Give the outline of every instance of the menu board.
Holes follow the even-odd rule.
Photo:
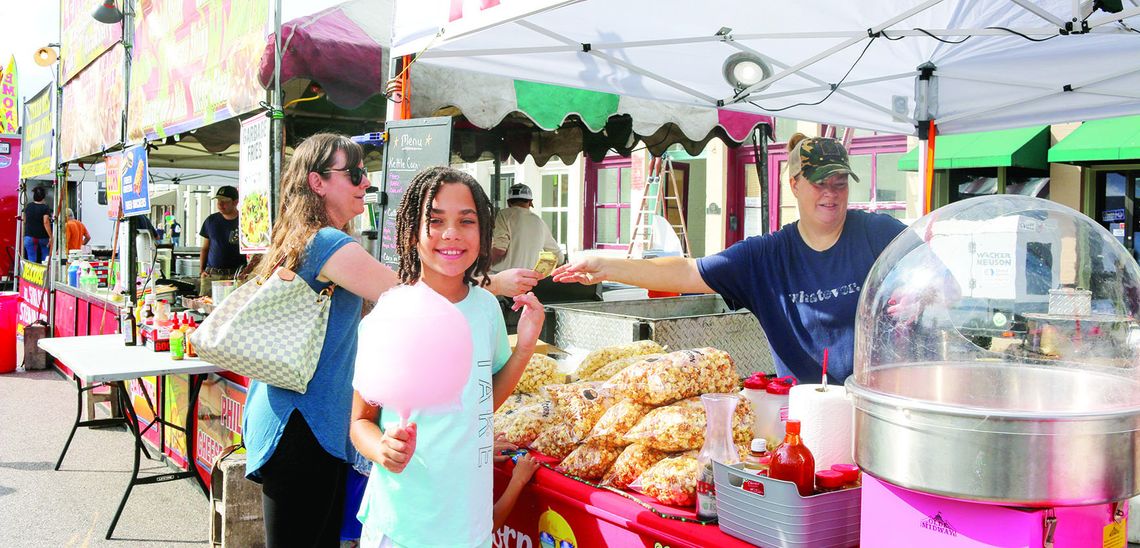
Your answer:
[[[398,271],[399,261],[396,246],[396,212],[403,198],[404,191],[418,172],[430,167],[449,165],[452,122],[451,116],[394,121],[386,123],[388,138],[386,142],[383,191],[386,195],[380,230],[380,260]]]

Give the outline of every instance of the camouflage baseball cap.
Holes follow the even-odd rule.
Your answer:
[[[856,181],[860,180],[850,167],[847,151],[842,144],[836,139],[820,137],[803,138],[789,154],[788,169],[791,176],[801,174],[812,183],[820,183],[832,175],[837,174],[847,174]]]

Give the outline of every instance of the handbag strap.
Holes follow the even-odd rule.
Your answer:
[[[336,288],[337,284],[330,282],[328,286],[320,291],[319,294],[331,299]],[[288,256],[288,254],[284,254],[274,266],[271,270],[269,275],[271,276],[275,274],[278,269],[282,267]],[[256,280],[257,285],[262,285],[268,279],[263,277],[258,277]]]

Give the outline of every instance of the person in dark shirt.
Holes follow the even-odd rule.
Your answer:
[[[796,198],[800,219],[771,234],[747,238],[720,253],[696,260],[680,257],[634,260],[593,257],[554,270],[554,281],[592,283],[610,280],[661,291],[720,294],[731,308],[748,308],[758,319],[770,343],[779,376],[793,375],[801,382],[819,382],[822,372],[820,363],[825,349],[829,351],[828,376],[831,382],[842,384],[853,368],[855,314],[862,286],[875,260],[906,226],[889,216],[847,210],[849,193],[848,178],[859,179],[850,168],[847,152],[841,143],[831,138],[807,138],[798,133],[789,140],[788,170],[792,192]]]
[[[206,218],[199,233],[203,240],[200,252],[201,278],[203,282],[221,279],[233,279],[246,264],[245,256],[240,253],[239,240],[239,216],[237,208],[238,193],[235,187],[226,185],[219,188],[213,198],[217,203],[217,211]]]
[[[43,263],[50,253],[51,223],[51,208],[44,203],[46,196],[46,188],[38,185],[32,192],[33,202],[25,206],[23,217],[24,227],[24,254],[26,260],[39,263]]]

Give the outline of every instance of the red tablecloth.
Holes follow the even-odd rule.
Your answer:
[[[723,533],[717,526],[662,518],[632,501],[609,491],[595,488],[546,468],[539,468],[520,496],[504,527],[494,533],[494,548],[552,547],[557,548],[587,548],[599,546],[643,546],[649,548],[709,547],[743,547],[752,545]],[[495,467],[495,492],[496,500],[510,480],[513,464],[508,461]],[[668,513],[693,517],[693,512],[667,507],[661,508]],[[544,536],[555,541],[551,544],[542,542]],[[571,544],[559,544],[566,540]]]

